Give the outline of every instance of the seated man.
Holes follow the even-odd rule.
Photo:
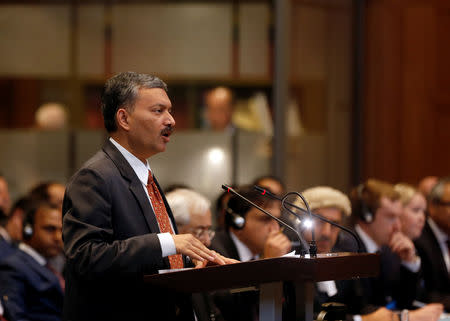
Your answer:
[[[206,246],[210,246],[212,237],[214,236],[214,232],[211,228],[211,218],[210,201],[200,194],[194,191],[184,188],[177,188],[167,193],[166,197],[175,219],[179,233],[191,233]],[[220,312],[214,303],[210,295],[206,293],[194,293],[192,297],[194,309],[198,321],[205,321],[214,320],[218,321],[223,320]],[[223,258],[226,263],[234,263],[239,261]]]
[[[227,203],[225,219],[225,230],[218,231],[212,241],[211,246],[212,249],[228,257],[242,261],[249,261],[255,259],[277,257],[288,253],[291,248],[291,243],[287,237],[283,234],[277,222],[254,207],[236,195],[232,195]],[[226,320],[256,320],[258,312],[258,298],[257,293],[248,292],[232,295],[225,293],[220,293],[215,296],[215,300]],[[281,217],[280,204],[275,201],[265,197],[253,189],[253,186],[237,188],[237,192],[264,209],[276,217]]]
[[[51,268],[47,267],[47,261],[61,252],[62,245],[62,217],[59,210],[44,203],[36,209],[28,212],[24,221],[23,242],[19,244],[19,250],[17,250],[0,263],[0,296],[3,301],[5,313],[10,320],[32,320],[53,321],[61,320],[64,294],[64,281],[60,275],[55,273]]]
[[[365,296],[366,288],[360,284],[359,280],[341,280],[337,281],[330,281],[318,282],[316,288],[315,307],[315,311],[320,311],[320,304],[327,302],[335,302],[347,304],[348,311],[352,314],[360,314],[366,307],[360,305],[366,303],[361,300],[361,296]],[[303,195],[307,200],[312,211],[337,224],[342,224],[345,216],[350,216],[350,201],[344,194],[337,190],[327,187],[320,186],[311,188],[304,191]],[[328,253],[339,250],[335,247],[341,235],[338,228],[330,224],[316,219],[313,224],[317,245],[318,253]],[[429,305],[425,307],[408,313],[411,320],[437,320],[442,312],[442,305]],[[376,306],[372,306],[371,313],[365,314],[360,317],[364,321],[404,320],[399,318],[391,311],[383,307]],[[306,232],[305,237],[309,242],[311,239],[311,232]],[[354,316],[355,321],[361,316]],[[362,291],[363,293],[357,294]]]
[[[428,209],[429,215],[421,236],[416,241],[416,246],[419,254],[422,259],[422,263],[424,283],[426,294],[422,299],[426,302],[440,302],[444,304],[446,310],[450,312],[450,176],[439,180],[430,193],[428,201]]]

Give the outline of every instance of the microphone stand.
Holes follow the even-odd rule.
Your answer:
[[[356,240],[358,247],[358,252],[361,252],[362,246],[361,241],[357,235],[351,230],[341,225],[329,220],[322,216],[311,211],[308,204],[304,198],[300,193],[296,192],[291,192],[287,194],[282,198],[259,186],[254,185],[254,188],[262,194],[277,200],[281,201],[284,208],[299,219],[303,219],[298,214],[286,207],[286,205],[290,206],[298,210],[299,210],[305,214],[310,215],[310,218],[314,217],[318,219],[328,223],[339,228],[339,229],[343,230],[348,233]],[[286,201],[287,196],[293,194],[293,193],[300,197],[305,204],[307,210],[304,209],[296,205]],[[312,238],[314,241],[314,232],[312,229]]]
[[[291,230],[296,234],[299,239],[300,244],[302,244],[302,239],[298,231],[277,217],[273,215],[245,197],[237,192],[232,188],[226,185],[222,185],[222,188],[233,194],[237,196],[251,205],[263,213],[275,220],[280,224],[286,227]]]

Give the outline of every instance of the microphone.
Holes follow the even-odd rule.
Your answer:
[[[257,191],[261,192],[261,195],[267,196],[278,200],[282,202],[282,204],[288,205],[294,208],[299,210],[304,213],[323,221],[335,226],[344,231],[348,233],[356,240],[358,247],[358,252],[361,252],[362,246],[361,241],[357,235],[353,231],[322,216],[311,211],[308,211],[296,205],[286,201],[285,198],[289,193],[284,197],[282,198],[259,186],[255,185],[254,187]],[[284,208],[297,217],[301,219],[298,214],[292,211],[285,206]],[[300,193],[296,194],[301,197],[308,209],[309,207]]]
[[[287,224],[277,217],[273,215],[245,197],[237,192],[232,188],[231,187],[226,185],[222,185],[222,189],[227,190],[227,192],[231,193],[237,196],[260,211],[266,215],[277,221],[277,222],[291,230],[296,234],[299,239],[299,243],[302,244],[302,238],[297,230],[293,228],[289,225]]]

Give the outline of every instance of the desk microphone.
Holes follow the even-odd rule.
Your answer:
[[[231,187],[226,185],[222,185],[222,188],[230,193],[234,194],[263,213],[268,216],[275,220],[282,225],[293,231],[297,236],[299,240],[299,243],[302,244],[302,239],[298,231],[287,224],[277,217],[276,217],[256,204],[237,192],[232,188]]]
[[[277,200],[281,201],[283,205],[288,205],[294,208],[299,210],[305,214],[312,216],[318,219],[328,223],[339,228],[339,229],[343,230],[348,233],[356,240],[358,247],[358,252],[361,252],[362,248],[361,241],[357,235],[351,230],[324,217],[311,211],[308,211],[296,205],[286,201],[284,197],[282,198],[259,186],[253,186],[257,191],[261,192],[261,195],[267,196]],[[286,210],[287,210],[294,215],[300,219],[302,219],[298,214],[284,206]]]

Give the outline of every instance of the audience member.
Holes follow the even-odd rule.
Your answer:
[[[427,176],[420,180],[420,181],[418,184],[418,190],[427,198],[431,191],[438,181],[439,178],[436,176]]]
[[[265,175],[259,177],[254,180],[252,184],[258,186],[268,189],[271,192],[279,196],[283,196],[285,194],[286,190],[284,183],[280,179],[275,176],[269,175]]]
[[[168,203],[171,208],[178,228],[180,233],[191,233],[206,246],[210,246],[212,237],[214,236],[214,232],[211,228],[211,220],[210,201],[199,193],[188,189],[180,188],[172,191],[166,194]],[[215,305],[210,295],[206,293],[194,293],[192,298],[194,309],[198,321],[217,320],[224,320],[219,310]],[[237,261],[224,258],[229,263],[239,262]]]
[[[29,194],[32,200],[40,202],[46,202],[62,210],[63,199],[64,197],[65,187],[63,184],[53,181],[44,182],[40,183],[32,188]]]
[[[25,196],[20,198],[14,202],[4,226],[8,235],[8,239],[13,243],[17,243],[23,240],[23,236],[22,234],[23,230],[23,222],[26,211],[27,212],[33,207],[33,203],[29,197]]]
[[[7,215],[8,214],[10,209],[11,203],[9,191],[8,184],[4,176],[0,173],[0,209],[4,211]]]
[[[400,217],[401,225],[401,229],[402,233],[412,240],[416,240],[421,234],[424,227],[425,221],[425,214],[427,206],[426,200],[422,193],[421,193],[412,186],[405,184],[396,184],[394,187],[397,192],[400,196],[403,207],[402,213]]]
[[[450,312],[450,212],[450,177],[440,179],[430,192],[428,206],[429,216],[427,220],[421,236],[416,241],[416,246],[419,254],[422,259],[422,264],[424,283],[426,295],[423,299],[426,302],[440,302],[444,304],[446,310]]]
[[[47,266],[47,260],[60,253],[62,246],[62,217],[58,209],[42,203],[37,209],[30,210],[26,215],[23,226],[24,234],[24,241],[20,244],[17,250],[0,263],[0,295],[3,299],[4,309],[10,320],[27,320],[54,321],[61,320],[64,294],[64,279]]]
[[[60,103],[50,102],[51,103],[46,103],[40,106],[35,113],[35,120],[36,128],[44,130],[57,130],[64,129],[67,125],[67,111],[65,106]]]
[[[227,257],[242,261],[247,261],[255,259],[277,257],[286,254],[291,248],[291,243],[287,237],[283,234],[277,222],[249,204],[236,195],[232,195],[227,204],[225,218],[225,229],[217,232],[211,243],[211,248]],[[258,298],[257,293],[251,292],[246,292],[238,294],[219,293],[215,294],[215,301],[226,320],[256,320],[258,313]],[[248,199],[269,212],[276,217],[280,217],[281,213],[279,203],[263,196],[258,192],[254,190],[253,186],[247,186],[236,189],[238,192]]]
[[[385,306],[389,304],[398,308],[409,308],[416,296],[416,291],[418,287],[419,273],[421,262],[417,255],[413,242],[401,232],[400,218],[402,214],[402,206],[399,195],[391,184],[373,179],[370,179],[353,190],[351,194],[352,216],[356,222],[355,229],[362,242],[364,252],[372,253],[380,252],[381,268],[380,275],[375,278],[366,279],[363,284],[364,290],[364,296],[367,303],[376,306]]]
[[[223,131],[232,132],[235,130],[235,126],[232,124],[233,104],[234,104],[232,91],[228,88],[224,87],[217,87],[207,92],[205,96],[205,113],[207,125],[211,130],[216,131]]]
[[[226,192],[228,191],[223,191],[218,197],[216,200],[215,205],[215,218],[216,228],[215,228],[217,231],[225,229],[225,216],[226,212],[227,204],[228,201],[231,196],[231,193]],[[233,188],[236,186],[232,186]]]
[[[350,202],[346,195],[335,189],[323,186],[309,188],[303,192],[303,196],[307,199],[311,209],[316,213],[335,223],[342,224],[344,217],[350,215]],[[337,281],[330,281],[318,282],[316,286],[315,311],[321,311],[320,304],[328,302],[346,303],[349,314],[360,314],[363,309],[357,290],[361,288],[358,280],[339,280]],[[341,232],[330,224],[322,221],[315,220],[313,225],[318,246],[318,253],[329,253],[339,249],[335,247]],[[442,313],[442,305],[429,305],[424,308],[409,312],[409,319],[414,321],[423,320],[436,321]],[[395,320],[395,316],[394,312],[383,307],[373,307],[373,312],[361,316],[362,321],[376,321]],[[311,241],[311,233],[306,233],[305,238]]]

